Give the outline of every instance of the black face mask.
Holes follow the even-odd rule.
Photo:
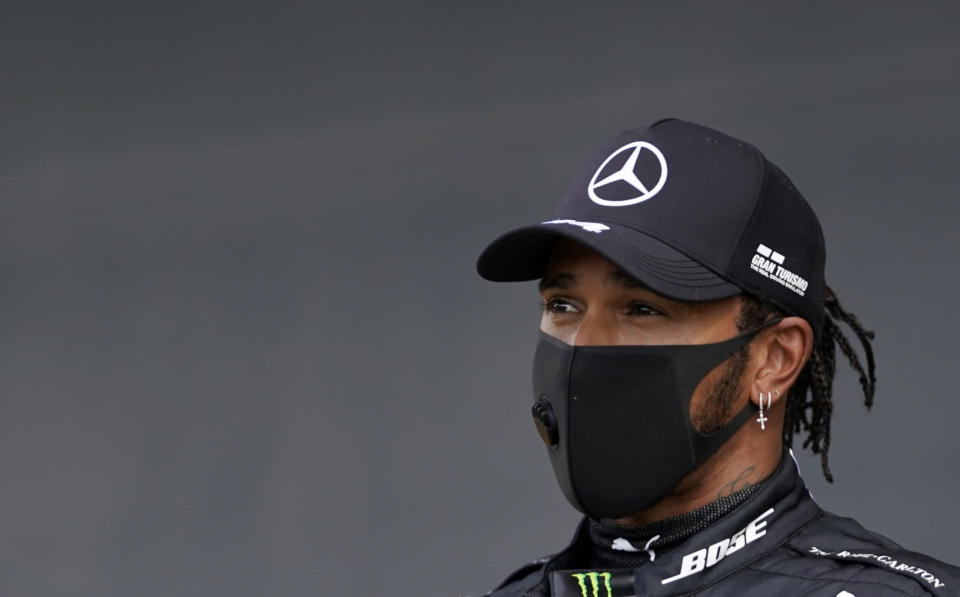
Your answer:
[[[689,413],[693,391],[708,373],[745,345],[761,330],[779,321],[775,320],[723,342],[701,345],[641,346],[571,346],[541,331],[533,368],[534,403],[533,417],[547,448],[561,491],[575,508],[595,518],[616,518],[631,514],[655,503],[688,474],[714,454],[755,412],[751,401],[730,421],[710,436],[701,435],[692,424]]]

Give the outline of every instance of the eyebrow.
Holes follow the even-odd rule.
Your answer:
[[[568,289],[577,283],[577,277],[573,274],[569,272],[560,272],[553,275],[545,276],[541,279],[538,286],[541,292],[549,288]],[[625,288],[642,288],[647,289],[647,287],[622,270],[618,269],[607,276],[608,279],[613,281]]]
[[[576,277],[574,274],[567,272],[562,272],[560,273],[543,277],[540,281],[538,287],[541,292],[549,288],[567,289],[576,284]]]
[[[642,288],[646,289],[649,288],[622,270],[619,269],[609,275],[608,278],[616,281],[620,285],[627,288]]]

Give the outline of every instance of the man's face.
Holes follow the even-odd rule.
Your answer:
[[[553,249],[540,288],[544,308],[540,325],[542,331],[571,345],[657,345],[714,343],[734,337],[739,333],[736,323],[739,315],[741,302],[739,296],[713,301],[692,303],[668,299],[641,285],[595,251],[572,241],[559,240]],[[736,354],[711,372],[696,389],[691,404],[691,419],[699,432],[708,433],[718,429],[732,416],[737,401],[744,393],[742,379],[749,363],[746,350]]]

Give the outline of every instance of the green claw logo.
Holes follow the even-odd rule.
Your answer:
[[[612,591],[610,583],[611,577],[611,572],[590,572],[588,573],[582,573],[572,574],[573,577],[577,579],[581,591],[582,597],[601,597],[600,592],[600,580],[603,579],[603,585],[606,590],[606,597],[612,597]],[[588,589],[586,580],[589,579],[590,589]],[[592,590],[592,592],[587,591]]]

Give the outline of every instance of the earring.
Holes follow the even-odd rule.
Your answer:
[[[760,410],[759,417],[757,420],[761,426],[761,430],[765,430],[765,424],[769,419],[764,416],[764,399],[763,392],[759,392],[759,408]],[[769,391],[767,394],[767,407],[768,411],[772,404],[772,395]]]

